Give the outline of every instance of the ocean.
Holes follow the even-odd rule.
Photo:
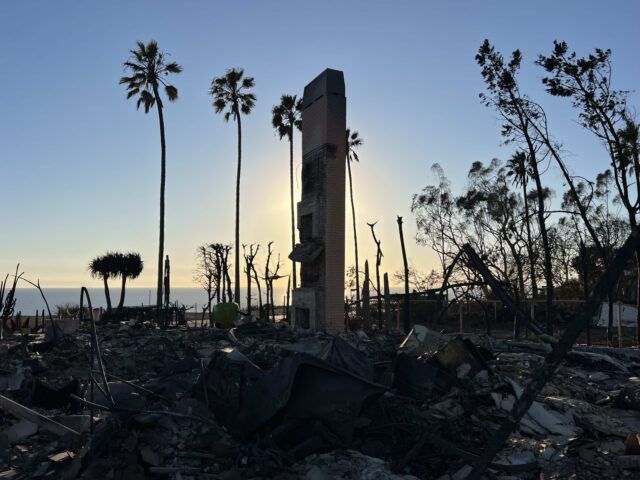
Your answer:
[[[17,288],[15,313],[21,312],[23,316],[32,316],[38,311],[46,310],[46,306],[37,288]],[[195,307],[200,312],[206,303],[206,292],[201,288],[194,287],[190,288],[172,288],[170,294],[170,301],[190,307],[192,312]],[[57,306],[69,304],[76,305],[80,303],[80,288],[42,288],[52,313],[56,314]],[[155,304],[155,289],[135,288],[126,288],[124,305],[146,305]],[[93,308],[106,307],[105,293],[103,288],[88,288],[89,294]],[[285,288],[279,289],[276,286],[274,294],[274,303],[279,304],[284,303]],[[110,288],[111,301],[113,306],[118,304],[120,296],[120,288]],[[252,303],[257,304],[257,291],[254,284],[252,288]],[[246,306],[246,288],[241,288],[242,306]]]

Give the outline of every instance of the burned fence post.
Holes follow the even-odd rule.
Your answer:
[[[403,232],[403,220],[401,216],[397,216],[397,220],[403,260],[404,278],[404,289],[403,312],[403,327],[406,335],[408,334],[410,329],[410,315],[409,311],[410,307],[409,292],[409,272],[408,263]]]
[[[363,326],[369,328],[371,323],[370,304],[370,286],[369,269],[368,260],[366,260],[365,263],[364,278],[362,300],[362,308]]]
[[[620,299],[618,302],[618,320],[617,318],[618,323],[617,328],[618,326],[618,348],[622,348],[623,344],[622,339],[622,315],[623,309],[622,302]]]
[[[501,450],[505,442],[519,424],[537,396],[554,374],[581,333],[597,311],[602,301],[609,293],[610,285],[614,284],[622,273],[628,261],[640,246],[640,227],[635,227],[608,267],[600,278],[583,309],[569,324],[557,343],[553,345],[542,366],[534,372],[531,380],[526,386],[520,397],[515,403],[512,409],[498,430],[490,440],[467,478],[471,480],[479,480],[496,454]]]
[[[291,320],[290,309],[290,304],[291,282],[291,278],[289,275],[288,279],[286,295],[285,302],[285,320],[290,324]]]
[[[246,268],[245,271],[247,279],[247,315],[251,316],[251,277],[250,262],[251,264],[250,255],[252,254],[246,255],[246,245],[243,244],[243,254]]]
[[[385,315],[385,321],[386,329],[389,329],[391,325],[391,306],[390,293],[388,273],[385,272],[383,277],[384,287],[384,293]]]
[[[579,249],[582,266],[583,286],[583,290],[585,302],[587,301],[589,294],[589,288],[588,284],[589,274],[586,247],[583,241],[581,239]],[[591,346],[591,341],[590,322],[586,327],[586,338],[587,346]]]
[[[169,307],[170,303],[170,289],[171,277],[170,260],[167,254],[165,258],[164,269],[164,304],[165,308]]]

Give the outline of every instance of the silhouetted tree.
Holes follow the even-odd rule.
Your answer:
[[[163,88],[169,101],[174,102],[178,97],[178,91],[176,87],[168,83],[166,77],[171,73],[176,74],[182,72],[182,67],[178,64],[167,60],[168,53],[160,51],[156,41],[152,40],[145,45],[143,42],[137,41],[137,49],[130,50],[131,58],[124,63],[125,70],[131,71],[132,76],[125,76],[120,79],[120,84],[126,84],[127,92],[127,99],[137,96],[136,108],[144,107],[145,115],[155,104],[157,107],[160,130],[161,154],[160,210],[159,241],[157,287],[157,306],[162,307],[164,244],[164,220],[165,198],[166,160],[166,148],[162,98],[159,90]]]
[[[291,235],[292,251],[295,246],[295,217],[294,184],[293,151],[293,135],[295,129],[301,130],[302,123],[301,119],[302,103],[302,99],[297,99],[296,95],[282,95],[280,104],[273,107],[272,112],[272,124],[278,134],[280,139],[287,137],[289,141],[290,159],[289,165],[290,167],[290,191],[291,213]],[[296,262],[292,260],[292,267],[293,289],[297,288]]]
[[[235,251],[235,286],[234,299],[239,305],[240,301],[240,222],[240,189],[241,167],[241,147],[242,141],[241,114],[249,115],[256,102],[256,96],[249,91],[256,85],[253,77],[245,77],[243,68],[228,69],[224,76],[213,78],[209,92],[214,99],[213,104],[216,113],[224,112],[224,120],[228,122],[232,116],[237,125],[237,151],[238,155],[236,185]]]
[[[93,258],[89,264],[89,270],[92,277],[97,278],[102,278],[104,285],[107,308],[108,313],[112,310],[112,307],[108,283],[108,279],[116,277],[118,274],[118,257],[119,253],[115,252],[107,252],[106,254]]]
[[[220,290],[221,268],[221,262],[219,258],[219,254],[216,248],[216,244],[206,244],[198,247],[196,251],[197,264],[194,274],[194,280],[202,286],[207,295],[207,304],[206,309],[208,312],[209,324],[213,326],[213,318],[212,301],[218,296],[217,301],[220,302]]]
[[[373,239],[376,246],[376,283],[377,297],[378,319],[378,327],[381,328],[382,326],[382,294],[380,282],[380,268],[381,262],[383,255],[381,248],[381,242],[376,236],[374,228],[377,222],[372,223],[367,223],[371,230]]]
[[[358,248],[355,208],[353,192],[353,187],[351,166],[351,162],[360,160],[356,151],[363,143],[363,139],[360,137],[358,132],[347,129],[346,132],[346,147],[347,157],[346,159],[349,183],[351,209],[352,211],[353,233],[354,237],[355,267],[356,309],[359,314],[361,306],[360,301],[359,255]]]
[[[472,234],[467,239],[482,256],[489,267],[510,287],[518,304],[525,294],[523,257],[522,253],[524,236],[522,222],[519,221],[522,213],[522,202],[518,195],[509,189],[506,170],[498,159],[493,159],[488,166],[480,162],[474,162],[469,170],[468,177],[469,182],[465,193],[456,199],[456,203],[463,213],[467,231]],[[516,337],[519,333],[519,325],[516,325]]]
[[[443,273],[447,270],[449,264],[457,255],[464,240],[464,235],[458,230],[461,224],[457,218],[457,210],[454,196],[451,191],[451,185],[442,167],[436,163],[431,166],[432,173],[436,176],[436,184],[426,186],[420,193],[413,196],[411,209],[416,218],[417,235],[416,239],[419,244],[428,246],[434,250],[438,256],[440,263],[440,268]]]
[[[542,242],[545,268],[547,332],[553,333],[553,285],[552,258],[546,222],[546,213],[539,164],[548,155],[541,148],[549,149],[546,133],[546,116],[542,108],[528,97],[520,92],[517,77],[520,67],[522,56],[519,50],[514,51],[508,63],[505,63],[503,56],[485,39],[476,56],[476,61],[481,68],[481,72],[487,88],[487,94],[481,93],[480,98],[485,105],[495,109],[502,118],[502,134],[507,143],[515,143],[525,152],[537,190],[537,216]]]
[[[618,193],[620,202],[626,210],[631,227],[637,226],[637,217],[640,212],[640,159],[638,155],[638,126],[630,117],[627,106],[628,92],[612,89],[612,77],[611,50],[596,49],[586,57],[578,57],[575,52],[570,52],[566,42],[555,41],[553,50],[549,56],[540,55],[536,62],[550,75],[541,79],[548,92],[554,96],[570,98],[574,107],[579,111],[579,121],[582,126],[593,133],[604,146],[609,156],[614,180]],[[638,304],[638,342],[640,345],[640,275],[637,280]],[[594,238],[594,244],[607,264],[606,252],[607,247]],[[636,254],[636,264],[640,272],[640,250]],[[635,131],[635,156],[632,146]],[[613,318],[610,314],[610,325]]]
[[[246,249],[246,245],[243,245],[243,254],[245,261],[246,266],[245,269],[245,273],[247,277],[247,314],[251,315],[252,306],[251,297],[252,296],[251,291],[252,275],[254,268],[254,262],[259,250],[260,245],[251,244],[249,247],[249,252],[247,253]],[[260,295],[259,283],[258,285],[258,290]]]
[[[127,279],[135,279],[140,275],[143,269],[143,262],[139,253],[130,252],[125,254],[116,253],[117,274],[121,277],[122,283],[119,303],[117,308],[120,309],[124,306],[125,292],[125,288]]]

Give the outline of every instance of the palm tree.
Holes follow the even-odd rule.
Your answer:
[[[301,131],[302,122],[301,118],[302,104],[302,99],[297,99],[296,95],[282,95],[280,104],[273,107],[272,112],[272,125],[276,130],[281,140],[286,136],[289,140],[290,160],[290,180],[291,214],[291,233],[292,251],[295,246],[295,220],[294,197],[293,148],[293,135],[295,127]],[[293,288],[297,288],[297,281],[295,261],[292,261],[292,270]]]
[[[160,93],[162,86],[170,103],[178,99],[178,89],[167,82],[166,77],[171,73],[176,74],[182,72],[182,67],[175,62],[169,62],[166,58],[168,54],[159,50],[156,41],[152,40],[145,45],[143,42],[137,41],[137,49],[130,51],[130,59],[124,63],[125,70],[131,71],[132,76],[125,76],[120,79],[120,84],[126,84],[127,92],[127,99],[137,96],[136,108],[144,107],[145,115],[157,104],[160,131],[161,155],[160,213],[158,265],[157,286],[157,306],[162,307],[164,244],[164,222],[166,163],[166,149],[162,99]]]
[[[535,269],[535,258],[533,250],[533,243],[530,222],[529,203],[527,187],[528,181],[531,175],[529,171],[528,162],[525,151],[517,151],[507,162],[507,176],[513,176],[514,185],[522,187],[523,200],[524,204],[525,222],[527,237],[526,247],[530,266],[531,274],[532,296],[534,300],[537,295],[537,283]]]
[[[364,142],[357,131],[351,132],[351,128],[346,130],[346,151],[349,182],[350,196],[353,224],[353,229],[355,253],[355,270],[356,292],[356,307],[358,314],[360,310],[360,290],[359,271],[358,248],[356,222],[352,180],[351,163],[353,161],[359,161],[359,158],[355,150],[361,146]]]
[[[213,78],[209,92],[214,99],[213,104],[216,114],[224,111],[224,119],[227,123],[232,116],[237,125],[237,150],[238,154],[236,186],[235,246],[235,283],[234,300],[240,304],[240,246],[239,223],[240,191],[241,163],[241,114],[249,115],[256,102],[256,96],[249,91],[256,85],[253,77],[244,77],[244,69],[240,68],[228,69],[224,76]]]
[[[122,281],[121,291],[119,303],[117,308],[120,309],[123,307],[125,296],[125,287],[127,279],[135,279],[140,275],[143,269],[143,262],[139,253],[129,253],[125,254],[118,254],[118,275],[121,277]]]
[[[89,264],[89,270],[92,277],[97,278],[102,278],[104,283],[105,294],[107,306],[107,311],[110,312],[112,308],[108,283],[108,279],[112,277],[116,277],[118,273],[118,253],[114,252],[107,252],[106,254],[93,258]]]

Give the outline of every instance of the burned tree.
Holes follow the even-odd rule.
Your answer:
[[[5,327],[8,321],[12,316],[14,312],[16,302],[15,291],[16,290],[18,281],[22,274],[18,274],[19,264],[16,267],[15,275],[13,275],[13,282],[7,291],[9,276],[9,274],[6,275],[4,280],[0,283],[0,340],[3,340]]]
[[[263,279],[265,281],[266,289],[267,317],[269,317],[269,312],[272,320],[275,321],[275,316],[274,293],[273,282],[284,277],[278,274],[278,272],[282,265],[280,259],[279,253],[277,259],[275,266],[272,267],[271,260],[273,253],[272,249],[273,241],[272,241],[267,244],[267,256],[265,264],[265,271]]]
[[[552,334],[554,321],[553,314],[553,295],[552,257],[548,234],[545,203],[543,194],[544,190],[541,179],[540,164],[550,154],[543,149],[546,145],[546,116],[542,107],[520,92],[517,77],[520,67],[522,56],[519,50],[514,51],[509,62],[505,64],[503,57],[486,39],[476,56],[476,60],[481,68],[481,72],[489,94],[480,93],[480,98],[485,105],[496,110],[502,119],[502,135],[507,143],[514,143],[525,152],[536,188],[538,226],[541,234],[545,268],[547,332]]]
[[[247,253],[246,249],[246,245],[243,245],[243,254],[245,261],[245,272],[247,279],[247,314],[251,315],[252,306],[251,297],[251,287],[252,275],[255,257],[256,257],[259,249],[259,245],[253,245],[253,244],[249,246],[249,252]]]
[[[409,270],[403,231],[403,220],[401,216],[397,216],[397,220],[403,260],[404,284],[403,316],[403,326],[405,333],[408,333],[410,329],[410,319],[409,310],[410,306],[409,301]],[[385,278],[386,280],[386,273]]]
[[[219,257],[219,244],[200,245],[196,250],[197,262],[196,269],[194,275],[194,280],[201,285],[207,295],[207,306],[205,307],[208,315],[210,325],[213,325],[213,314],[212,303],[215,298],[220,303],[221,264]]]
[[[632,118],[627,105],[628,91],[612,89],[611,50],[596,49],[586,57],[580,57],[574,52],[570,52],[567,42],[555,41],[553,51],[548,55],[540,55],[536,63],[544,69],[549,75],[541,79],[548,93],[554,96],[571,99],[573,107],[578,110],[579,123],[596,137],[605,148],[613,171],[613,178],[620,201],[627,213],[629,224],[632,228],[638,224],[637,219],[640,209],[640,155],[639,126]],[[637,306],[640,307],[640,275],[637,281]],[[638,328],[638,342],[640,345],[640,308],[637,319]],[[599,252],[604,253],[604,248],[593,238],[594,243]],[[636,255],[636,265],[640,270],[640,250]]]
[[[381,262],[383,255],[381,248],[381,242],[376,236],[374,228],[377,222],[372,223],[367,223],[371,230],[373,239],[376,246],[376,282],[377,298],[378,320],[378,327],[382,328],[383,321],[382,312],[382,293],[380,279],[380,268]]]

